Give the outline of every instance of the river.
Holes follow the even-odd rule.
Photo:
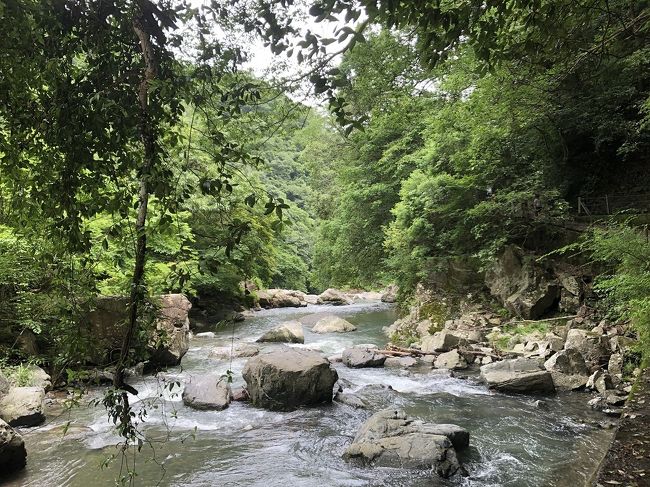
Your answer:
[[[473,378],[455,378],[424,368],[405,370],[393,368],[351,369],[335,364],[343,384],[370,404],[372,410],[360,410],[336,403],[289,413],[269,412],[235,401],[228,409],[218,412],[192,410],[184,406],[179,396],[164,390],[165,381],[183,380],[191,375],[233,370],[234,387],[244,385],[240,373],[247,359],[219,360],[209,356],[212,349],[235,342],[252,342],[265,331],[283,321],[318,312],[334,312],[358,326],[356,333],[317,335],[305,328],[305,346],[331,355],[359,342],[381,345],[386,341],[381,329],[395,320],[395,311],[387,304],[371,302],[342,307],[317,306],[262,311],[233,328],[218,331],[213,338],[194,338],[181,366],[157,377],[147,377],[134,382],[140,394],[132,399],[137,406],[147,404],[149,414],[142,426],[150,442],[135,458],[137,486],[390,486],[583,486],[606,451],[612,433],[593,425],[603,417],[586,409],[587,394],[571,393],[542,399],[542,407],[535,401],[540,398],[493,393]],[[69,486],[89,487],[112,485],[119,473],[121,456],[115,447],[117,439],[102,407],[81,406],[52,419],[41,427],[22,430],[28,451],[27,469],[8,483],[12,486],[56,487]],[[361,467],[345,463],[340,457],[360,426],[373,412],[386,407],[400,407],[410,415],[430,422],[455,423],[469,430],[471,449],[460,457],[468,476],[446,481],[431,478],[428,472],[389,468]],[[114,453],[118,457],[105,468],[99,466]],[[101,397],[103,389],[97,388],[88,397]],[[61,431],[68,420],[71,424],[65,437]],[[265,344],[263,349],[272,349],[280,345]]]

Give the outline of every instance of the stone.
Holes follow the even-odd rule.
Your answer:
[[[449,478],[460,470],[454,443],[460,448],[466,447],[469,442],[469,434],[456,425],[442,425],[428,424],[408,418],[402,411],[388,409],[377,412],[363,424],[351,444],[344,453],[344,459],[372,465],[403,468],[420,468],[431,470],[442,478]]]
[[[257,339],[257,342],[268,342],[291,343],[304,343],[304,334],[302,325],[299,321],[291,320],[293,321],[284,322],[263,334],[260,338]]]
[[[232,391],[232,401],[241,402],[245,402],[250,400],[250,398],[247,389],[242,387],[243,388],[238,388]]]
[[[597,390],[599,393],[604,394],[607,390],[614,389],[614,385],[610,375],[602,370],[599,369],[592,374],[588,379],[586,385],[587,389]]]
[[[221,347],[216,347],[210,351],[209,356],[210,358],[225,359],[229,359],[232,354],[232,358],[251,357],[260,354],[260,348],[253,343],[241,342],[234,345],[232,348],[227,346]]]
[[[322,304],[322,300],[320,299],[318,295],[312,294],[306,294],[305,297],[305,301],[307,304],[314,305]]]
[[[364,349],[355,347],[353,348],[346,348],[342,353],[342,361],[344,365],[351,368],[355,368],[378,367],[383,366],[386,359],[385,355],[381,354],[374,350],[368,348]]]
[[[435,332],[432,336],[423,338],[421,348],[424,353],[447,352],[458,347],[459,346],[467,344],[466,340],[452,333],[445,331]]]
[[[43,411],[45,392],[42,387],[13,387],[9,391],[0,401],[0,418],[12,426],[35,426],[45,422],[45,416]]]
[[[325,291],[319,295],[320,300],[324,303],[328,304],[339,305],[347,305],[352,304],[352,301],[348,295],[339,290],[332,288],[330,288]]]
[[[418,364],[418,361],[414,357],[407,356],[403,357],[388,357],[383,364],[387,367],[409,368]]]
[[[510,359],[481,366],[480,373],[482,380],[486,382],[489,388],[504,392],[527,393],[551,393],[555,391],[551,373],[541,367],[538,360],[525,358],[518,358],[516,359]]]
[[[621,379],[623,372],[623,354],[619,353],[613,353],[610,357],[608,364],[608,372],[614,377]]]
[[[290,348],[259,355],[250,359],[246,364],[242,373],[252,402],[256,406],[272,410],[279,410],[290,411],[304,405],[308,406],[332,402],[333,387],[338,378],[338,374],[330,365],[329,361],[317,352]]]
[[[4,420],[0,419],[0,478],[4,475],[13,473],[24,468],[26,464],[26,457],[27,455],[23,439],[20,434],[15,431],[11,426],[7,424]]]
[[[334,401],[347,405],[356,409],[368,409],[368,404],[364,400],[354,394],[350,393],[341,392],[337,392],[334,397]]]
[[[589,378],[589,372],[581,353],[575,349],[567,349],[559,352],[555,354],[544,363],[544,367],[551,373],[554,385],[557,390],[573,390],[581,388],[585,386]]]
[[[302,307],[307,305],[306,298],[306,294],[300,291],[279,289],[271,288],[273,289],[261,290],[256,292],[257,301],[262,308],[274,308],[297,307]]]
[[[620,394],[615,391],[611,390],[607,390],[604,394],[606,404],[612,406],[623,406],[628,398],[628,394]]]
[[[382,302],[389,303],[395,303],[397,300],[397,294],[399,289],[398,286],[393,284],[387,287],[383,292],[380,298]]]
[[[182,396],[183,403],[190,408],[201,410],[222,410],[228,407],[232,399],[231,387],[226,376],[220,376],[216,374],[208,374],[208,375],[197,377],[191,377],[185,386]]]
[[[609,352],[609,345],[607,337],[600,335],[591,333],[585,330],[579,329],[571,329],[568,331],[564,349],[575,349],[579,351],[588,365],[600,365],[603,360],[608,358]]]
[[[456,350],[452,350],[448,352],[442,353],[436,358],[435,363],[435,368],[455,370],[467,368],[468,364],[464,357]]]
[[[628,337],[622,336],[612,336],[609,340],[609,345],[612,352],[622,353],[635,344],[635,340]]]
[[[338,333],[354,331],[357,329],[353,324],[344,319],[337,316],[331,315],[319,319],[312,329],[312,332],[320,334],[327,333]]]
[[[549,349],[555,352],[558,352],[564,348],[565,340],[559,336],[553,333],[548,332],[544,337],[544,341],[548,343]]]

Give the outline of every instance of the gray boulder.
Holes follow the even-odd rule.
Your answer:
[[[306,294],[305,297],[305,302],[308,304],[315,305],[322,304],[322,302],[318,295],[312,294]]]
[[[615,353],[610,356],[608,363],[608,370],[610,374],[620,380],[622,378],[624,359],[623,354],[619,353]]]
[[[607,337],[581,329],[570,329],[567,334],[567,338],[565,344],[565,350],[572,349],[578,350],[582,355],[586,363],[591,366],[599,365],[608,359],[609,353],[609,342]]]
[[[585,387],[588,389],[597,390],[600,394],[605,394],[605,392],[609,390],[614,389],[614,385],[611,377],[608,373],[601,370],[597,370],[589,377]]]
[[[354,331],[358,328],[346,320],[336,316],[331,315],[319,319],[312,329],[313,332],[321,334],[326,333],[337,333]]]
[[[480,371],[480,375],[490,388],[504,392],[527,393],[550,393],[554,392],[554,387],[552,378],[550,372],[541,367],[538,360],[522,358],[517,358],[493,363],[481,366]]]
[[[220,347],[216,347],[210,351],[209,356],[211,358],[224,359],[228,359],[232,356],[233,358],[252,357],[260,353],[260,349],[256,344],[245,342],[241,342],[234,345],[232,348],[227,346]]]
[[[445,331],[435,332],[432,336],[424,337],[421,344],[421,349],[424,353],[443,352],[447,352],[458,347],[459,346],[467,344],[467,340],[455,334]]]
[[[303,405],[315,405],[332,401],[332,392],[334,384],[338,378],[337,372],[330,366],[330,362],[317,352],[287,348],[283,350],[259,355],[250,359],[244,367],[243,374],[252,403],[257,406],[272,410],[293,410]]]
[[[462,369],[467,368],[468,364],[464,357],[456,350],[451,350],[451,351],[440,354],[436,359],[434,364],[436,368],[441,369],[447,369],[451,370]]]
[[[356,395],[351,393],[337,392],[334,397],[334,401],[343,404],[347,405],[356,409],[367,409],[368,405],[365,401]]]
[[[320,300],[324,303],[328,304],[339,305],[347,305],[352,304],[352,301],[348,295],[339,290],[332,288],[330,288],[325,291],[319,295]]]
[[[550,357],[544,364],[545,369],[551,373],[554,385],[557,390],[574,390],[585,386],[589,377],[589,372],[581,353],[575,349],[567,349],[559,352]]]
[[[344,454],[344,459],[358,461],[364,464],[403,468],[419,468],[430,469],[442,478],[447,478],[458,472],[460,467],[454,446],[454,442],[461,448],[467,446],[469,439],[469,434],[457,426],[428,424],[408,418],[403,412],[389,409],[380,411],[365,422]]]
[[[228,407],[232,399],[231,387],[226,376],[220,376],[216,374],[210,374],[205,376],[193,377],[186,384],[182,396],[183,403],[190,408],[201,410],[222,410]]]
[[[344,365],[351,368],[355,368],[378,367],[383,366],[386,359],[385,355],[379,353],[375,350],[367,348],[347,348],[342,353],[342,361]]]
[[[304,343],[304,334],[302,324],[298,321],[291,321],[285,322],[268,331],[257,340],[257,342],[269,342],[292,343]]]
[[[0,401],[0,418],[12,426],[35,426],[45,422],[45,416],[43,412],[43,407],[45,395],[44,389],[40,387],[13,387]]]
[[[24,468],[26,464],[26,451],[23,439],[15,430],[4,421],[0,419],[0,477],[4,474],[9,474]]]
[[[389,357],[385,359],[384,365],[388,367],[409,368],[418,365],[418,360],[413,357],[407,356],[402,357]]]
[[[393,284],[387,287],[383,292],[380,298],[382,302],[389,303],[395,303],[397,299],[397,294],[399,289],[398,286]]]

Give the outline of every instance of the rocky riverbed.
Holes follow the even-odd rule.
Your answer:
[[[137,463],[138,485],[239,485],[397,485],[513,485],[574,485],[586,482],[604,454],[612,433],[598,426],[606,416],[585,406],[588,393],[560,393],[552,395],[514,395],[493,391],[481,382],[477,371],[464,371],[462,378],[422,360],[387,359],[382,366],[355,368],[338,361],[346,349],[373,350],[373,344],[381,348],[386,340],[383,329],[396,320],[391,306],[374,301],[338,307],[316,305],[305,308],[263,310],[232,328],[193,338],[182,366],[155,377],[145,377],[132,382],[140,392],[134,404],[147,406],[149,414],[142,426],[156,451],[145,445]],[[329,358],[338,377],[337,401],[286,412],[265,410],[248,402],[232,401],[225,410],[202,410],[184,404],[180,388],[164,389],[170,382],[191,383],[210,374],[218,377],[231,369],[233,393],[246,385],[242,373],[252,354],[283,350],[289,346],[296,350],[313,350],[320,356]],[[56,403],[46,408],[47,422],[36,428],[19,428],[29,452],[27,468],[8,485],[57,486],[108,485],[119,473],[119,460],[100,470],[98,465],[117,452],[114,446],[117,440],[102,408],[82,406],[62,415]],[[349,448],[359,439],[364,424],[376,413],[386,409],[398,411],[400,424],[407,434],[412,425],[454,425],[469,433],[469,447],[455,450],[461,468],[449,467],[449,480],[434,475],[431,466],[376,462],[368,464],[351,461]],[[312,324],[303,325],[304,343],[285,344],[273,342],[255,343],[261,336],[282,323],[293,320]],[[333,314],[351,323],[356,331],[313,333],[314,314]],[[427,426],[440,446],[446,444],[432,428]],[[101,387],[84,398],[101,397]],[[231,348],[238,357],[229,359]]]

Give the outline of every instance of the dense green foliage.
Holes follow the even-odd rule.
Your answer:
[[[378,287],[396,281],[407,295],[418,283],[442,287],[471,285],[456,269],[481,270],[508,243],[546,252],[561,244],[565,223],[574,217],[576,197],[615,191],[633,195],[645,191],[650,143],[650,84],[649,9],[646,2],[575,2],[567,0],[488,2],[404,2],[324,0],[309,3],[310,13],[319,23],[344,18],[333,39],[300,30],[293,2],[216,2],[197,10],[174,1],[48,2],[0,0],[0,221],[0,315],[5,343],[29,330],[47,344],[48,355],[63,363],[81,360],[83,347],[70,339],[97,294],[131,294],[132,310],[147,295],[172,292],[243,299],[241,282],[251,280],[262,286],[318,291],[331,286]],[[243,71],[245,34],[261,35],[274,54],[284,54],[301,64],[300,80],[308,79],[331,115],[291,100],[278,84]],[[609,280],[608,295],[628,304],[633,299],[616,293],[626,285]],[[630,275],[628,263],[617,262],[621,275]],[[327,49],[338,40],[340,50]]]

